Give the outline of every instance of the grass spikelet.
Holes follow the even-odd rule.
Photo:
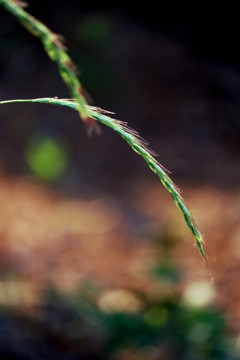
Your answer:
[[[151,170],[156,174],[163,185],[171,195],[176,205],[182,214],[188,227],[191,231],[195,239],[197,247],[204,261],[208,267],[205,254],[203,247],[203,239],[202,235],[196,226],[192,216],[185,203],[179,191],[167,173],[166,169],[156,160],[155,155],[148,147],[146,142],[140,137],[136,131],[128,127],[127,123],[111,118],[109,112],[95,107],[88,106],[88,112],[92,118],[108,127],[121,136],[129,145],[133,150],[143,158]],[[78,110],[78,104],[74,101],[70,99],[46,98],[41,98],[37,99],[11,100],[5,101],[1,101],[0,104],[4,104],[16,102],[24,102],[45,103],[69,107],[70,109]]]
[[[0,0],[0,4],[13,15],[17,18],[20,23],[32,34],[40,39],[46,52],[52,61],[54,61],[57,65],[61,76],[68,88],[71,96],[75,101],[77,106],[77,110],[89,133],[94,132],[92,131],[98,132],[99,128],[95,120],[91,117],[85,96],[84,95],[84,90],[76,74],[76,68],[66,51],[62,36],[54,33],[48,27],[24,10],[27,5],[23,0]]]
[[[19,6],[23,8],[25,8],[29,5],[24,1],[20,0],[14,0],[14,3]]]

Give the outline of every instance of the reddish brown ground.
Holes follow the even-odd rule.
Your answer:
[[[50,283],[62,291],[70,292],[76,290],[83,281],[88,280],[97,282],[107,289],[133,287],[154,293],[154,287],[148,277],[149,267],[154,259],[164,257],[164,246],[152,238],[163,239],[167,237],[173,245],[172,259],[179,264],[182,275],[180,289],[184,290],[190,284],[204,280],[210,283],[210,278],[205,266],[193,244],[193,240],[190,233],[168,194],[155,181],[146,183],[145,181],[133,185],[126,196],[133,212],[141,218],[134,224],[129,221],[129,214],[113,199],[100,196],[89,201],[78,198],[72,199],[62,194],[54,192],[41,185],[35,184],[27,180],[3,178],[0,182],[0,205],[1,209],[0,226],[0,303],[7,305],[30,305],[41,302],[41,294]],[[240,191],[228,191],[211,187],[183,187],[186,200],[206,239],[209,265],[215,280],[216,301],[227,310],[234,328],[238,329],[240,322],[240,289],[238,285],[238,273],[240,269],[240,223],[239,219],[240,209]]]

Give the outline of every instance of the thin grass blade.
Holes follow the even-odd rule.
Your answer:
[[[63,41],[63,37],[51,31],[47,26],[31,15],[24,9],[27,5],[24,1],[16,0],[0,0],[0,4],[13,15],[17,18],[17,19],[30,33],[39,38],[43,45],[46,52],[52,61],[56,63],[58,67],[60,75],[67,86],[69,90],[71,97],[75,100],[77,108],[76,109],[85,125],[89,134],[94,131],[98,133],[99,129],[96,122],[89,112],[89,108],[87,106],[87,102],[84,94],[84,90],[82,85],[78,79],[75,66],[71,59],[67,53],[66,48]]]
[[[206,257],[203,246],[204,242],[202,234],[198,229],[194,221],[191,213],[187,207],[181,195],[179,190],[168,175],[166,170],[156,159],[153,152],[147,147],[147,143],[141,138],[135,130],[129,128],[126,123],[120,121],[108,116],[109,112],[101,109],[88,106],[88,112],[92,118],[113,130],[115,132],[119,134],[129,145],[132,149],[144,159],[150,169],[156,174],[163,185],[171,195],[176,205],[182,214],[188,227],[191,231],[195,239],[197,247],[208,268]],[[47,98],[39,98],[37,99],[30,99],[1,101],[0,104],[6,104],[19,102],[20,103],[26,102],[39,103],[44,103],[63,106],[76,110],[78,110],[78,104],[73,100],[69,99]]]

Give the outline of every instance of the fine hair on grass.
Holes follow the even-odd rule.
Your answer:
[[[17,18],[22,25],[31,33],[40,39],[48,56],[57,64],[59,72],[63,80],[68,87],[71,99],[46,98],[30,99],[24,99],[0,101],[0,104],[7,104],[16,102],[20,103],[25,102],[44,103],[68,107],[77,111],[85,125],[89,133],[99,130],[98,122],[105,125],[121,136],[129,145],[132,149],[144,159],[148,166],[158,177],[163,185],[170,194],[183,216],[188,227],[191,231],[195,239],[197,247],[206,265],[206,256],[203,247],[203,238],[201,233],[196,226],[191,213],[187,207],[178,189],[172,181],[164,167],[156,160],[155,155],[148,147],[146,142],[140,137],[136,131],[128,127],[126,123],[115,119],[110,116],[112,113],[101,109],[88,106],[84,93],[83,88],[77,77],[74,64],[67,53],[65,47],[62,42],[62,37],[49,30],[44,24],[32,16],[24,9],[27,3],[17,0],[0,0],[0,4],[13,15]]]

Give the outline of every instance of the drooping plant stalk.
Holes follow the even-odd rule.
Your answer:
[[[23,9],[27,5],[25,2],[18,0],[0,0],[0,4],[18,19],[18,20],[29,32],[40,39],[46,52],[52,61],[56,63],[58,67],[60,75],[67,86],[69,90],[71,98],[75,100],[77,106],[77,110],[86,127],[88,132],[99,131],[96,122],[92,117],[87,106],[87,102],[84,95],[84,90],[76,74],[75,66],[71,59],[67,53],[66,48],[63,43],[63,37],[53,32],[45,25]]]
[[[188,209],[181,195],[163,167],[159,163],[155,158],[153,152],[149,150],[145,141],[141,139],[136,131],[128,127],[126,123],[116,120],[109,116],[109,112],[96,108],[88,106],[88,112],[92,118],[110,128],[117,133],[129,144],[131,148],[143,158],[149,167],[159,178],[163,185],[168,191],[172,197],[175,203],[181,212],[196,241],[198,249],[203,259],[206,263],[205,253],[203,247],[203,239],[202,235],[196,226],[193,219],[192,215]],[[0,104],[5,104],[17,102],[23,103],[24,102],[45,103],[69,107],[75,110],[78,110],[78,105],[75,101],[67,99],[49,98],[40,98],[38,99],[22,99],[16,100],[0,101]]]
[[[109,116],[109,112],[88,106],[84,94],[83,88],[77,77],[74,64],[67,53],[62,41],[62,37],[53,32],[41,22],[29,14],[23,9],[27,4],[21,0],[0,0],[0,4],[18,19],[18,20],[29,32],[38,37],[41,41],[47,54],[57,65],[61,76],[68,88],[72,99],[44,98],[39,99],[17,100],[1,101],[0,104],[16,102],[30,102],[45,103],[69,107],[77,111],[86,126],[88,131],[98,130],[97,121],[110,128],[117,133],[129,144],[132,149],[142,157],[150,168],[159,178],[163,185],[171,195],[175,203],[181,212],[196,241],[198,249],[206,264],[206,259],[203,247],[203,238],[200,232],[194,223],[193,218],[178,190],[168,175],[165,169],[158,163],[153,154],[148,148],[146,143],[139,137],[137,132],[129,128],[126,123],[114,119]]]

